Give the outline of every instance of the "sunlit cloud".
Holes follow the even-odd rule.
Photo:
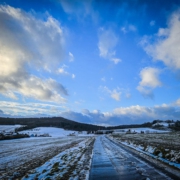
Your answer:
[[[57,66],[63,60],[65,48],[65,38],[64,34],[63,29],[58,21],[51,16],[47,16],[45,21],[39,19],[34,16],[35,12],[26,12],[20,9],[9,6],[4,6],[0,5],[0,32],[0,57],[1,68],[0,75],[0,93],[10,98],[17,100],[18,98],[17,94],[22,96],[39,100],[43,101],[47,101],[60,103],[65,102],[65,98],[61,95],[68,95],[67,90],[60,83],[53,79],[46,79],[38,77],[31,72],[47,71],[50,73],[54,72]]]

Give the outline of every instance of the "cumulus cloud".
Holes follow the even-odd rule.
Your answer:
[[[145,67],[147,68],[143,68],[140,73],[141,81],[140,81],[138,86],[137,89],[139,91],[146,97],[151,97],[152,99],[153,95],[152,90],[157,87],[160,87],[162,84],[159,79],[159,77],[158,77],[161,71],[159,69],[150,67]]]
[[[18,99],[17,94],[27,97],[31,97],[38,100],[47,101],[63,102],[66,100],[60,95],[67,95],[67,90],[59,83],[52,79],[42,79],[36,76],[31,72],[40,71],[45,71],[52,72],[62,60],[64,56],[65,38],[64,34],[63,29],[58,21],[51,16],[47,16],[46,20],[38,19],[34,17],[34,12],[26,12],[20,9],[9,6],[2,6],[1,4],[0,9],[0,62],[1,66],[0,77],[0,93],[4,95],[14,99]]]
[[[166,66],[171,68],[174,69],[180,69],[180,10],[178,10],[170,16],[168,23],[168,26],[165,28],[159,28],[158,32],[156,34],[151,37],[149,37],[145,36],[142,40],[142,44],[146,53],[150,55],[154,60],[162,61]]]
[[[99,40],[98,45],[100,56],[106,59],[108,59],[114,62],[114,64],[119,64],[117,63],[121,62],[121,59],[114,57],[116,56],[116,52],[115,49],[118,43],[118,38],[116,34],[110,29],[105,29],[101,28],[99,32]]]
[[[13,117],[17,117],[21,116],[28,117],[36,117],[38,114],[38,117],[49,116],[61,116],[73,120],[84,123],[90,123],[100,125],[110,125],[133,124],[137,124],[147,122],[151,122],[156,119],[166,120],[169,119],[173,119],[175,120],[179,118],[180,114],[180,110],[179,106],[175,107],[174,104],[167,104],[157,105],[152,107],[148,107],[137,105],[126,107],[119,107],[109,112],[102,112],[96,109],[92,111],[87,110],[89,109],[84,109],[80,112],[76,112],[69,110],[64,106],[38,103],[20,103],[10,102],[0,101],[0,108],[2,112],[0,110],[0,116]]]
[[[151,107],[147,107],[136,105],[127,107],[123,107],[115,108],[113,111],[109,112],[102,112],[98,110],[96,110],[90,111],[86,109],[82,110],[82,112],[78,112],[68,111],[61,113],[61,115],[67,118],[77,121],[87,123],[91,123],[99,125],[112,125],[133,124],[138,124],[146,122],[151,122],[156,119],[166,120],[168,119],[172,119],[177,120],[175,119],[179,118],[180,113],[180,109],[178,107],[178,109],[171,105],[165,104],[161,104],[163,105],[158,105]]]
[[[156,68],[148,67],[144,68],[143,68],[140,73],[141,79],[142,79],[139,84],[141,85],[139,86],[146,86],[154,88],[158,86],[161,86],[162,83],[159,81],[158,76],[160,72],[160,70]]]

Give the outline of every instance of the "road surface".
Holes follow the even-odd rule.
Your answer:
[[[162,172],[148,163],[144,161],[136,156],[133,155],[130,151],[126,150],[119,144],[117,144],[104,136],[98,136],[96,139],[94,146],[92,163],[90,173],[89,180],[143,180],[169,180],[173,179],[169,177],[163,172]]]

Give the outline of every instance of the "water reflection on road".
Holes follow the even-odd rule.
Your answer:
[[[107,179],[115,180],[150,180],[156,180],[154,179],[161,180],[165,180],[165,179],[169,180],[172,179],[168,177],[164,174],[138,158],[134,156],[130,153],[124,150],[118,145],[114,143],[110,140],[104,136],[98,136],[96,139],[94,146],[92,163],[89,180],[109,180]]]

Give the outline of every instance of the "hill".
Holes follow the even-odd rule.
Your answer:
[[[25,130],[34,128],[39,127],[57,127],[69,130],[82,131],[95,131],[99,130],[106,129],[104,126],[100,126],[88,124],[76,122],[71,120],[66,119],[62,117],[53,117],[35,118],[8,118],[0,117],[0,125],[13,125],[17,124],[22,125],[26,125],[23,127],[19,127],[18,130]]]
[[[151,122],[147,122],[142,124],[120,125],[116,126],[110,126],[108,127],[95,125],[82,123],[66,119],[67,118],[59,117],[52,117],[32,118],[10,118],[0,117],[0,125],[15,125],[17,124],[22,125],[26,125],[17,129],[19,130],[23,130],[32,129],[38,127],[57,127],[69,130],[80,131],[88,131],[107,130],[116,129],[135,128],[140,128],[147,127],[145,128],[163,129],[161,130],[166,129],[168,128],[176,130],[180,130],[180,121],[166,120],[167,121],[159,120],[155,120]]]

